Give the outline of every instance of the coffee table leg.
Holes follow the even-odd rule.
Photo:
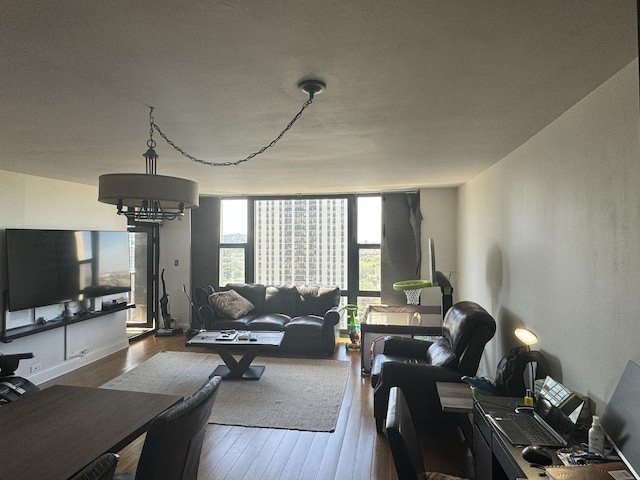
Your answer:
[[[216,350],[226,364],[218,366],[211,375],[210,378],[217,375],[223,378],[228,379],[258,380],[264,371],[265,366],[249,366],[258,353],[257,349],[247,350],[241,359],[238,362],[228,349],[218,347]]]

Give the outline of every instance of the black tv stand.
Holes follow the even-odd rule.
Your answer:
[[[45,322],[39,322],[24,326],[8,329],[6,327],[6,319],[3,318],[2,330],[0,333],[0,342],[9,344],[12,340],[36,334],[41,332],[58,328],[111,314],[118,311],[125,310],[129,308],[135,308],[134,304],[119,303],[101,311],[77,313],[70,317],[60,316]]]

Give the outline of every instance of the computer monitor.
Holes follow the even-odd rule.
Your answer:
[[[631,361],[629,361],[601,417],[601,424],[607,436],[617,452],[635,476],[639,479],[640,464],[640,366]]]
[[[429,277],[432,286],[438,286],[438,281],[436,277],[436,271],[435,254],[434,243],[433,238],[428,238],[428,245]]]

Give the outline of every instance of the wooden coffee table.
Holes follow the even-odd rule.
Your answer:
[[[238,335],[223,339],[223,332],[229,331],[210,330],[200,333],[186,342],[186,346],[203,347],[215,350],[226,364],[217,367],[209,377],[220,376],[224,379],[251,380],[258,380],[263,374],[265,366],[257,365],[251,366],[251,363],[260,351],[279,348],[284,337],[284,332],[276,331],[261,331],[245,332],[251,337],[245,341]],[[245,350],[243,355],[239,361],[232,355],[231,350]]]

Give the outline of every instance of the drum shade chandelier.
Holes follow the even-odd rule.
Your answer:
[[[308,95],[300,110],[274,140],[257,151],[240,160],[225,162],[211,162],[199,159],[189,154],[168,138],[154,121],[153,114],[154,107],[150,107],[149,118],[149,138],[146,151],[143,155],[146,161],[146,170],[144,174],[126,173],[105,174],[99,177],[98,200],[103,203],[117,205],[117,214],[126,216],[130,224],[139,221],[158,222],[164,220],[181,219],[186,209],[197,208],[199,204],[197,183],[187,179],[157,174],[157,161],[159,157],[155,150],[156,143],[153,137],[155,131],[173,148],[183,156],[196,163],[214,167],[237,166],[263,153],[277,143],[301,116],[304,111],[313,101],[314,95],[323,92],[326,87],[324,82],[317,80],[303,80],[297,86]]]

